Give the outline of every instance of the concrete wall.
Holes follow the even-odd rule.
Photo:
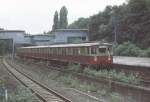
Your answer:
[[[88,41],[88,34],[87,30],[57,30],[54,32],[53,33],[55,36],[55,43],[68,43],[68,39],[71,38],[75,37],[74,38],[80,37],[78,38],[82,37],[80,38],[85,37],[85,41]]]
[[[84,41],[88,41],[88,30],[86,29],[59,29],[55,31],[50,34],[45,35],[41,34],[35,35],[28,35],[24,32],[26,31],[18,30],[0,30],[0,39],[13,39],[14,43],[14,44],[19,45],[47,45],[55,43],[71,43],[72,40],[79,42],[82,42],[84,37]]]
[[[24,31],[16,31],[6,30],[2,31],[4,30],[1,31],[0,29],[0,39],[13,39],[13,40],[15,44],[20,44],[25,42],[25,41],[24,37],[25,33]]]
[[[48,45],[52,43],[54,43],[54,35],[32,35],[32,42],[36,45]]]

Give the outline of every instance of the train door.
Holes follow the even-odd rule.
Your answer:
[[[96,62],[98,61],[97,51],[97,47],[96,48],[95,46],[90,48],[91,50],[91,56],[93,57],[93,61]]]

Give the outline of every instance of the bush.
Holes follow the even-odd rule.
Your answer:
[[[121,44],[116,47],[115,45],[114,48],[114,54],[118,56],[140,56],[142,52],[142,50],[134,44],[133,44],[130,42],[126,42],[122,44]]]
[[[15,93],[9,94],[8,101],[6,102],[32,102],[33,100],[32,101],[33,97],[33,96],[30,90],[24,87],[20,87],[14,92]],[[7,101],[2,101],[5,102]]]
[[[147,57],[150,57],[150,47],[146,49],[145,52]]]
[[[70,71],[79,72],[81,71],[81,67],[80,64],[69,64],[69,66],[68,66]]]
[[[112,93],[111,96],[111,102],[124,102],[124,99],[120,94],[116,93]]]
[[[85,69],[84,72],[86,74],[94,76],[98,78],[104,78],[117,80],[123,82],[135,84],[138,84],[140,81],[141,80],[138,74],[139,73],[134,74],[130,73],[131,74],[126,74],[123,72],[118,72],[114,70],[108,70],[110,71],[106,70],[101,70],[97,71],[92,69]]]

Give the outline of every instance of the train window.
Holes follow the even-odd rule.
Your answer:
[[[78,48],[73,48],[73,55],[78,55]]]
[[[68,48],[68,55],[72,55],[72,48]]]
[[[54,53],[52,52],[52,48],[50,48],[50,54]]]
[[[110,47],[108,47],[108,50],[111,55],[113,54],[112,48]]]
[[[80,54],[78,53],[79,49],[77,48],[75,48],[76,52],[76,55]]]
[[[62,48],[62,55],[65,55],[65,48]]]
[[[81,55],[81,51],[79,47],[78,50],[78,55]]]
[[[41,53],[41,48],[39,48],[39,53]]]
[[[45,50],[45,54],[49,53],[48,52],[46,47]]]
[[[68,55],[68,48],[65,48],[66,55]]]
[[[59,55],[61,55],[61,49],[60,47],[58,53],[59,51]]]
[[[91,50],[91,54],[93,55],[97,54],[97,49],[92,47]]]
[[[53,56],[55,53],[55,48],[53,48]]]
[[[106,53],[106,48],[99,48],[99,53],[102,54]]]
[[[81,49],[83,50],[81,51],[82,55],[88,55],[89,53],[89,49],[90,48],[86,47]]]
[[[58,53],[59,49],[57,47],[56,50],[55,54],[58,55]]]
[[[80,49],[80,53],[81,55],[85,55],[85,48],[83,47],[81,48]]]

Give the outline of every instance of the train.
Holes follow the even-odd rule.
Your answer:
[[[62,62],[67,63],[78,63],[84,65],[93,65],[98,66],[105,65],[109,65],[113,63],[113,53],[112,44],[108,43],[94,42],[88,42],[86,43],[67,44],[56,44],[44,46],[33,46],[23,47],[17,48],[17,56],[21,57],[22,58],[34,59],[38,60]]]

